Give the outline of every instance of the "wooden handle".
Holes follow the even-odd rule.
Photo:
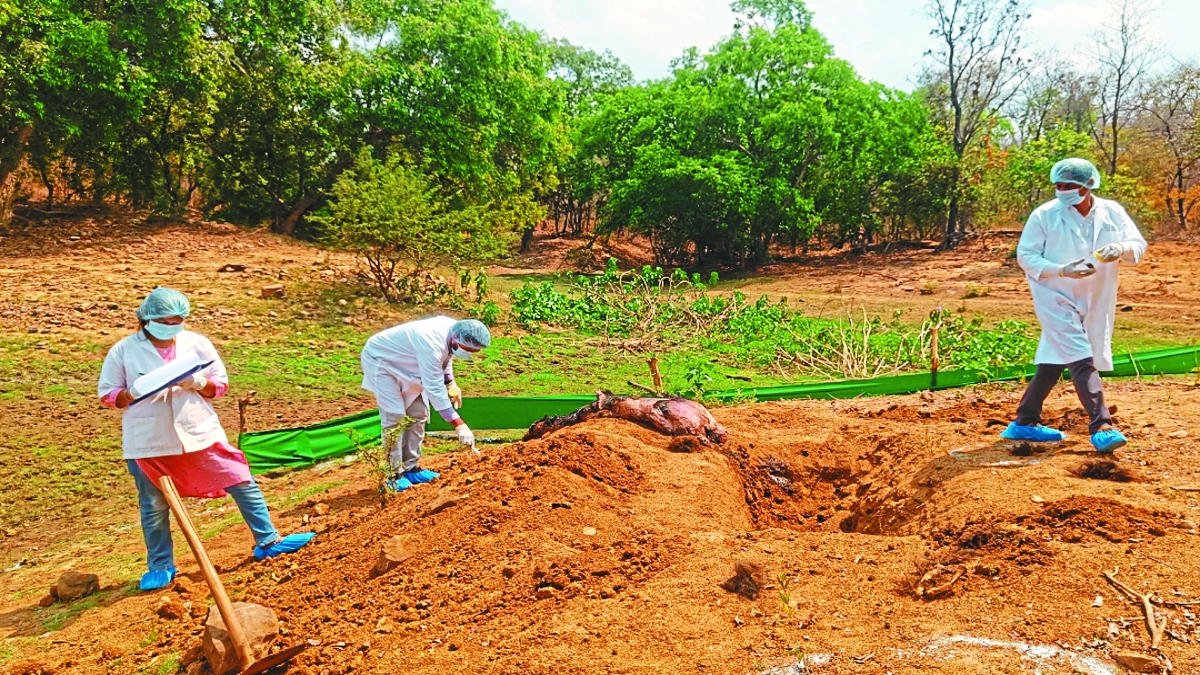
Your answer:
[[[250,666],[255,660],[252,648],[236,616],[231,602],[216,571],[209,558],[170,477],[164,475],[159,479],[158,484],[178,522],[201,570],[225,624],[228,633],[244,669]]]

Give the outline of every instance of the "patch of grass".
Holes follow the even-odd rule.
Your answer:
[[[56,632],[62,629],[71,619],[88,610],[99,606],[100,598],[96,594],[73,602],[55,612],[53,607],[47,610],[41,618],[41,624],[43,632]]]
[[[14,659],[17,655],[17,650],[7,641],[2,641],[0,644],[0,666]]]
[[[289,509],[309,498],[348,484],[348,481],[331,481],[314,484],[292,493],[283,496],[278,500],[279,508],[285,509]]]
[[[929,280],[924,283],[920,289],[920,294],[925,295],[934,295],[939,289],[940,286],[937,281]]]
[[[142,650],[158,643],[160,639],[160,635],[156,627],[139,643],[137,649]]]
[[[158,675],[171,675],[180,671],[182,666],[181,659],[181,654],[176,651],[165,656],[158,664],[154,671]]]
[[[239,510],[223,516],[213,523],[201,530],[200,535],[203,540],[208,540],[218,536],[230,528],[245,521],[244,520]]]
[[[967,283],[963,298],[967,299],[983,297],[990,295],[991,289],[989,286],[983,286],[972,283]]]

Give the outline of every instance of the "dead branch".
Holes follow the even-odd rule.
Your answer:
[[[1168,619],[1164,616],[1160,625],[1155,617],[1151,594],[1140,594],[1114,577],[1119,569],[1111,572],[1104,572],[1104,576],[1115,588],[1128,596],[1141,602],[1146,625],[1151,638],[1151,648],[1158,651]]]
[[[631,386],[642,390],[655,395],[661,394],[653,388],[639,383],[631,380],[626,383]]]

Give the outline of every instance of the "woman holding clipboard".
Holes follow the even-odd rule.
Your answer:
[[[313,533],[292,534],[281,538],[272,524],[265,501],[242,452],[231,446],[210,401],[228,392],[227,372],[211,341],[184,328],[184,321],[190,313],[190,302],[181,292],[161,287],[151,292],[136,311],[141,330],[115,344],[106,355],[97,390],[104,406],[123,410],[123,455],[137,488],[149,569],[138,584],[143,591],[161,590],[172,582],[175,572],[168,504],[156,484],[159,476],[170,476],[182,497],[212,497],[230,494],[254,536],[254,557],[262,559],[298,550],[313,538]],[[169,386],[139,393],[134,385],[140,377],[164,367],[179,357],[207,365],[181,377]]]

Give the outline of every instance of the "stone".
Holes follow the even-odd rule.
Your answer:
[[[261,288],[261,297],[265,299],[274,298],[286,298],[286,290],[283,284],[272,284]]]
[[[369,576],[373,578],[385,574],[399,566],[414,556],[405,546],[406,542],[404,537],[397,535],[388,540],[383,546],[376,564]]]
[[[1169,434],[1168,437],[1175,439],[1180,439],[1187,438],[1189,434],[1188,430],[1179,430]]]
[[[240,670],[242,666],[229,636],[224,622],[217,608],[212,606],[205,622],[202,643],[203,654],[213,675],[226,675]],[[263,658],[278,635],[279,629],[278,619],[273,611],[263,606],[255,604],[236,602],[233,606],[233,610],[250,644],[256,659]]]
[[[62,574],[58,580],[56,587],[58,599],[68,602],[91,595],[99,591],[99,581],[98,576],[94,574],[72,571],[67,571]]]
[[[455,495],[444,489],[430,502],[425,511],[425,516],[431,516],[458,505],[466,497]]]
[[[156,609],[156,613],[159,617],[170,620],[177,620],[187,616],[187,610],[184,605],[179,596],[173,593],[166,593],[161,596]]]
[[[1040,504],[1045,502],[1044,498],[1038,495],[1032,495],[1029,500],[1034,503]]]
[[[1114,661],[1129,670],[1136,673],[1160,673],[1163,669],[1162,663],[1158,659],[1153,656],[1137,652],[1115,652],[1113,656]]]
[[[194,595],[196,592],[190,580],[182,576],[177,576],[170,589],[171,590],[181,596],[185,597]]]
[[[187,665],[185,669],[185,675],[202,675],[204,672],[205,661],[196,661]]]
[[[582,531],[585,536],[593,536],[597,534],[597,528],[588,526],[590,527],[584,527]]]
[[[722,588],[730,592],[739,594],[753,601],[765,586],[767,577],[766,572],[761,566],[754,562],[739,560],[734,563],[734,576],[722,583]]]
[[[44,608],[49,607],[55,603],[56,599],[53,595],[49,594],[40,599],[39,606]]]
[[[327,515],[330,511],[329,504],[322,502],[316,504],[313,508],[313,515],[321,516]]]

